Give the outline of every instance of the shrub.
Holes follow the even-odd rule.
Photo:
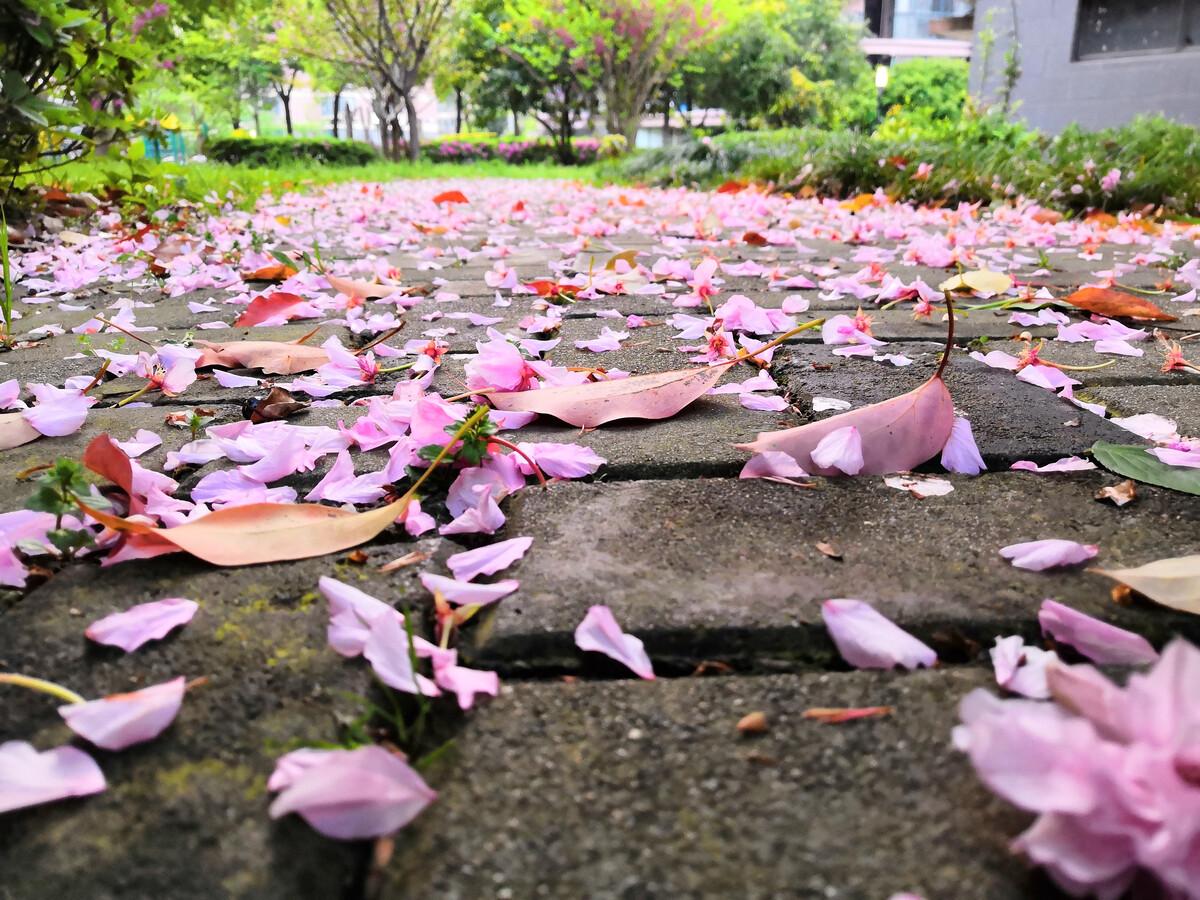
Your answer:
[[[969,114],[957,122],[938,121],[919,136],[897,136],[882,129],[874,135],[810,128],[724,134],[646,151],[609,165],[600,175],[652,183],[712,186],[731,179],[752,179],[794,190],[807,188],[824,195],[845,196],[881,189],[891,196],[915,202],[998,201],[1023,196],[1075,213],[1091,208],[1118,209],[1152,204],[1174,214],[1195,215],[1200,209],[1200,130],[1159,118],[1140,118],[1122,127],[1090,133],[1074,127],[1053,138],[1004,120],[999,114]]]
[[[342,166],[367,164],[378,161],[379,155],[371,145],[360,141],[330,139],[274,137],[249,138],[229,137],[209,140],[203,149],[208,158],[218,162],[274,168],[290,165],[300,161],[309,161],[321,164]]]
[[[935,120],[956,121],[961,118],[967,97],[969,65],[965,60],[938,58],[904,60],[891,67],[888,84],[883,93],[882,101],[886,109],[896,107]]]
[[[547,138],[502,138],[489,133],[469,133],[443,136],[422,143],[423,154],[432,160],[440,162],[472,162],[495,159],[514,164],[543,163],[553,161],[556,157],[556,150],[553,142]],[[608,138],[603,139],[583,137],[572,139],[577,164],[587,164],[595,161],[601,154],[601,149],[611,154],[614,143]]]
[[[77,157],[98,139],[110,140],[126,127],[124,110],[130,103],[133,82],[142,68],[148,45],[130,38],[129,26],[133,9],[120,0],[101,8],[74,0],[0,0],[0,178],[7,180],[18,173]]]

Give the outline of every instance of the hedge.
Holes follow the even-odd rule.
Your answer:
[[[330,165],[365,165],[380,160],[379,154],[371,145],[360,141],[312,138],[272,137],[244,138],[225,137],[208,140],[203,150],[208,159],[219,162],[273,168],[304,161]]]
[[[768,182],[787,190],[809,189],[826,196],[844,196],[881,190],[893,197],[914,202],[984,202],[1024,196],[1066,211],[1160,206],[1168,213],[1196,216],[1200,211],[1200,130],[1159,117],[1139,118],[1122,127],[1090,132],[1073,126],[1052,137],[993,116],[970,115],[938,131],[910,138],[804,129],[735,133],[683,141],[660,149],[638,153],[603,167],[598,176],[651,184],[711,187],[732,179]]]

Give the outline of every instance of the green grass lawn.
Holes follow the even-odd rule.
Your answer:
[[[379,182],[402,179],[467,178],[499,177],[525,179],[555,178],[591,182],[596,180],[594,167],[547,164],[511,165],[499,160],[483,161],[467,164],[430,162],[381,162],[360,166],[330,166],[302,162],[275,169],[207,162],[182,164],[147,161],[131,163],[121,159],[94,159],[70,164],[18,180],[18,186],[40,185],[60,187],[68,191],[87,191],[102,197],[113,187],[125,192],[125,202],[154,208],[184,199],[201,204],[214,195],[222,200],[231,195],[237,206],[250,207],[266,192],[273,196],[318,185],[356,181]]]

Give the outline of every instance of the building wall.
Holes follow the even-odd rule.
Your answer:
[[[1172,52],[1073,60],[1078,0],[981,0],[976,5],[971,70],[972,93],[989,101],[995,99],[1001,80],[1004,53],[1010,43],[1012,12],[1015,5],[1022,71],[1013,96],[1020,104],[1015,115],[1037,128],[1055,133],[1074,121],[1090,129],[1124,124],[1138,114],[1160,113],[1178,121],[1200,125],[1200,48]],[[980,33],[989,27],[996,33],[996,43],[989,60],[985,61],[980,42]]]

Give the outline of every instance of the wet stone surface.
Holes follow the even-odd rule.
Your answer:
[[[489,778],[449,778],[437,804],[401,837],[383,896],[389,898],[570,897],[608,898],[652,897],[838,898],[877,900],[905,890],[927,897],[1002,900],[1055,896],[1035,877],[1014,866],[1006,840],[1027,825],[1026,817],[991,798],[947,740],[959,698],[973,688],[987,685],[987,673],[972,671],[897,676],[866,673],[672,680],[647,683],[518,684],[467,723],[458,741],[457,772],[488,771]],[[806,707],[892,705],[894,715],[845,725],[826,726],[802,719]],[[754,710],[766,713],[769,731],[747,739],[734,730],[738,719]]]
[[[1100,545],[1099,564],[1130,567],[1159,558],[1163,534],[1170,534],[1178,555],[1200,551],[1200,500],[1141,486],[1136,502],[1121,509],[1094,500],[1099,487],[1119,481],[1106,473],[1049,476],[1015,473],[953,479],[953,493],[923,500],[884,485],[882,477],[819,482],[812,488],[725,479],[554,486],[550,491],[526,491],[513,501],[507,534],[534,535],[535,546],[570,547],[570,555],[532,552],[514,571],[522,590],[495,610],[474,636],[480,652],[490,663],[515,669],[595,667],[596,661],[574,649],[572,631],[592,603],[608,604],[624,627],[644,639],[654,659],[671,660],[680,673],[711,657],[752,669],[803,664],[837,665],[837,653],[820,620],[820,602],[837,596],[862,599],[942,651],[942,658],[963,661],[992,645],[995,636],[1019,633],[1037,639],[1037,608],[1047,596],[1161,642],[1178,632],[1200,639],[1198,619],[1146,606],[1117,606],[1110,601],[1110,580],[1074,569],[1035,573],[1015,568],[997,552],[1011,543],[1055,537]],[[833,560],[816,548],[817,543],[831,543],[843,556]]]

